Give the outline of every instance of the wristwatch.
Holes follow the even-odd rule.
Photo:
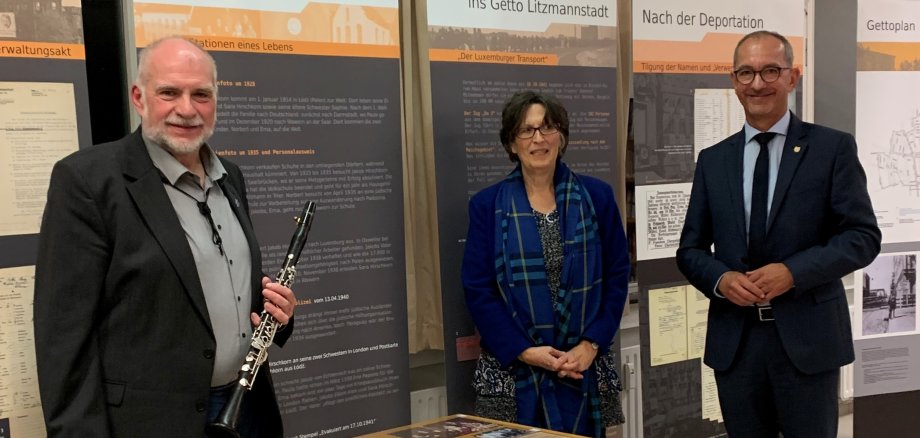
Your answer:
[[[599,350],[599,345],[595,342],[591,341],[590,344],[593,350]]]

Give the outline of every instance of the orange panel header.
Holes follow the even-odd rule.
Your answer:
[[[635,72],[690,73],[724,73],[730,71],[733,63],[732,58],[736,44],[744,36],[739,34],[717,33],[709,33],[700,41],[675,41],[641,40],[634,41],[633,50]],[[796,66],[801,68],[804,51],[804,37],[788,37],[792,46]],[[690,66],[695,65],[712,67],[707,71],[677,70],[678,65]],[[656,65],[669,64],[676,67],[670,70],[649,70]],[[643,63],[648,65],[642,68]],[[728,69],[723,68],[727,65]]]
[[[430,49],[429,56],[431,61],[458,62],[481,63],[514,64],[539,65],[559,65],[558,55],[553,54],[529,53],[502,52],[494,51],[478,51],[446,49]]]
[[[322,42],[278,40],[235,38],[222,37],[184,36],[210,51],[225,51],[262,53],[309,55],[361,57],[386,58],[399,58],[399,47],[367,44],[330,43]]]
[[[690,62],[668,61],[634,61],[633,70],[636,73],[670,73],[681,74],[685,73],[718,74],[727,74],[731,72],[732,68],[732,63],[704,62]]]
[[[392,8],[308,2],[301,12],[284,12],[146,3],[134,3],[135,39],[138,49],[162,37],[180,35],[197,41],[208,50],[288,54],[397,58],[399,50],[399,20],[398,9]]]
[[[17,41],[0,41],[0,58],[36,58],[59,59],[85,60],[85,47],[80,44],[52,43]]]
[[[857,71],[915,71],[920,70],[920,43],[916,42],[860,42],[857,49]]]

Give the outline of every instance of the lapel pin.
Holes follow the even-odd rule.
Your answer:
[[[801,151],[801,147],[797,145],[795,147],[794,145],[793,152],[795,153],[799,153]]]

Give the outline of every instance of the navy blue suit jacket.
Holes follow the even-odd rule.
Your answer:
[[[850,318],[841,277],[870,263],[879,252],[881,236],[867,190],[865,173],[859,162],[854,138],[849,134],[801,121],[793,114],[790,121],[767,225],[766,249],[767,263],[782,262],[791,271],[795,285],[791,290],[773,300],[775,321],[783,347],[796,368],[808,374],[831,370],[854,361]],[[711,299],[704,362],[717,371],[727,370],[732,364],[741,341],[745,317],[750,311],[714,295],[713,291],[720,277],[727,271],[748,272],[746,231],[742,182],[744,130],[701,152],[698,159],[689,205],[677,255],[678,267],[693,285]]]

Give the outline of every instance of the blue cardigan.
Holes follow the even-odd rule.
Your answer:
[[[498,291],[496,283],[495,256],[495,200],[503,180],[482,190],[473,197],[469,204],[469,225],[461,274],[467,306],[481,337],[481,346],[495,356],[504,368],[510,366],[523,351],[534,345],[528,336],[515,322]],[[602,306],[607,317],[595,319],[585,330],[582,337],[600,345],[603,354],[608,349],[619,326],[628,292],[629,264],[628,245],[612,188],[607,183],[596,178],[579,174],[578,177],[590,195],[596,212],[601,238],[603,267],[603,285]]]

